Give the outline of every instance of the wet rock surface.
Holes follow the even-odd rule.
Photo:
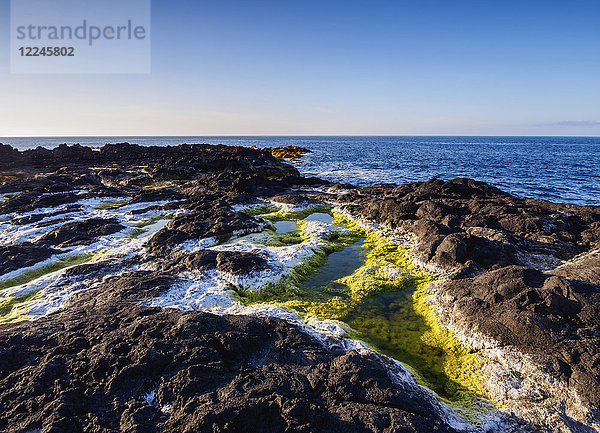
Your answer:
[[[600,286],[600,208],[555,204],[540,200],[515,197],[489,185],[466,178],[360,188],[300,177],[297,170],[264,150],[192,144],[165,148],[118,144],[94,150],[80,146],[62,146],[51,151],[43,149],[20,152],[0,145],[0,194],[18,193],[0,204],[0,214],[16,236],[31,229],[36,235],[32,242],[12,242],[8,236],[0,244],[0,272],[4,274],[43,261],[59,250],[85,246],[114,233],[145,230],[154,222],[141,220],[146,214],[170,220],[144,243],[144,255],[128,254],[122,261],[80,264],[64,271],[65,277],[84,282],[80,292],[61,309],[35,321],[0,325],[0,432],[139,431],[344,431],[405,432],[453,431],[444,420],[439,408],[410,385],[397,380],[379,357],[342,350],[341,346],[329,345],[285,321],[257,316],[223,316],[146,306],[147,300],[169,291],[181,273],[214,271],[234,276],[269,270],[269,258],[260,252],[206,250],[210,242],[223,243],[232,237],[261,231],[266,222],[234,209],[262,200],[292,206],[329,202],[356,218],[383,225],[412,246],[411,254],[418,263],[443,275],[434,288],[439,316],[467,336],[480,336],[499,353],[509,349],[526,357],[555,383],[564,384],[581,399],[585,414],[566,423],[575,432],[588,432],[599,419],[597,408],[600,404]],[[128,207],[124,220],[105,215],[85,200],[118,200]],[[534,426],[516,431],[552,431],[549,423],[526,418]],[[552,401],[547,413],[563,413],[568,400]],[[545,395],[519,400],[522,405],[545,405]],[[71,217],[86,208],[95,217],[72,221]],[[131,216],[140,226],[124,223]]]

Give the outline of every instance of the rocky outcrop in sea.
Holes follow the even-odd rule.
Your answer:
[[[123,143],[93,149],[76,145],[20,152],[0,144],[0,431],[13,432],[231,432],[240,431],[339,432],[600,432],[600,209],[516,197],[470,178],[362,188],[302,177],[296,168],[279,158],[300,157],[299,149],[275,150],[203,145],[145,147]]]

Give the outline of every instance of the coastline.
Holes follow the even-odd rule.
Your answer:
[[[169,335],[178,339],[177,320],[206,320],[203,313],[182,313],[172,309],[146,306],[173,287],[173,281],[193,271],[192,284],[179,292],[190,295],[200,310],[218,312],[218,299],[231,285],[259,290],[266,281],[261,272],[274,277],[288,275],[319,248],[346,248],[344,241],[325,238],[333,230],[329,223],[302,225],[299,240],[277,238],[283,245],[262,247],[257,237],[268,229],[268,219],[240,211],[261,203],[276,207],[282,218],[325,204],[335,206],[335,212],[349,217],[364,230],[378,231],[410,251],[411,263],[439,275],[439,281],[430,286],[429,306],[436,311],[437,319],[469,349],[481,351],[490,360],[485,369],[510,385],[501,396],[497,387],[484,383],[491,398],[502,407],[470,422],[423,390],[401,368],[400,383],[388,383],[390,367],[381,368],[381,358],[363,346],[340,339],[347,332],[334,322],[312,321],[314,329],[327,332],[329,349],[316,349],[320,358],[339,367],[329,382],[329,399],[319,403],[320,417],[351,416],[340,401],[375,408],[379,420],[388,417],[416,424],[412,432],[437,427],[444,431],[527,431],[532,428],[574,432],[598,430],[598,394],[588,387],[600,383],[593,366],[598,353],[597,327],[590,319],[598,304],[598,259],[592,252],[600,247],[600,209],[514,197],[486,184],[468,179],[421,182],[395,186],[357,187],[301,177],[294,167],[284,164],[263,150],[200,145],[179,147],[175,149],[111,145],[97,152],[75,147],[41,152],[19,168],[19,155],[9,151],[3,162],[17,178],[4,178],[0,193],[13,195],[0,203],[0,210],[6,217],[2,229],[12,235],[3,239],[6,249],[20,243],[26,253],[12,252],[12,272],[24,266],[19,257],[43,256],[43,248],[97,250],[104,256],[31,282],[54,284],[55,292],[69,292],[63,304],[43,310],[51,314],[30,322],[0,326],[0,337],[31,352],[35,339],[18,343],[16,335],[32,335],[45,327],[56,328],[69,321],[93,334],[76,316],[91,307],[96,318],[109,313],[124,318],[119,327],[147,314],[174,325]],[[127,411],[151,414],[144,420],[164,429],[182,423],[211,423],[209,415],[198,408],[207,401],[189,398],[196,411],[195,420],[186,415],[173,387],[187,387],[186,379],[159,387],[150,404],[137,401],[132,410],[122,388],[115,392],[102,378],[95,378],[98,393],[106,392],[123,400],[113,416],[124,417]],[[285,345],[304,337],[286,328],[288,323],[263,318],[275,314],[287,318],[277,308],[253,309],[249,306],[253,318],[241,320],[246,324],[265,321],[288,335]],[[286,352],[275,357],[276,375],[285,376],[284,356],[292,356],[297,380],[309,373],[299,368],[308,361]],[[41,422],[42,411],[26,417],[15,410],[3,419],[18,419],[24,432]],[[1,367],[24,380],[29,364],[3,357]],[[236,358],[227,347],[235,343],[217,327],[209,327],[227,353],[222,359]],[[267,365],[252,359],[280,344],[274,336],[271,345],[247,352],[246,364]],[[505,376],[531,377],[536,367],[534,391]],[[143,375],[127,377],[142,394],[149,385]],[[289,430],[299,418],[278,405]],[[231,413],[226,401],[216,402],[213,394],[209,408]],[[243,385],[253,373],[239,369],[234,380]],[[3,381],[0,397],[7,404],[14,396]],[[590,355],[577,360],[564,358],[564,350]],[[588,254],[586,266],[570,265],[573,258]],[[266,404],[266,397],[252,402],[238,396],[247,407]],[[311,398],[292,406],[310,413]],[[137,238],[123,240],[136,229],[144,230],[157,224]],[[377,431],[375,420],[361,420],[366,430]],[[219,322],[225,328],[239,320],[226,315]],[[230,303],[220,314],[244,310]],[[222,389],[229,386],[220,370],[211,380],[220,377]],[[498,331],[493,323],[511,326],[510,333]],[[114,366],[113,386],[124,370]],[[214,287],[207,305],[198,301]],[[352,382],[351,374],[365,375],[363,382]],[[278,384],[270,383],[277,395],[286,395]],[[71,422],[82,422],[79,415],[64,415]],[[554,351],[554,346],[565,341],[573,345]],[[89,350],[84,343],[68,356]],[[322,376],[323,363],[310,364]],[[137,344],[122,334],[130,350]],[[512,314],[519,318],[506,323],[501,321]],[[170,374],[192,367],[179,365]],[[304,427],[326,430],[330,425]],[[507,363],[511,353],[521,358]],[[36,179],[27,176],[46,171]],[[511,332],[523,341],[508,338]],[[127,414],[134,426],[137,418]],[[541,368],[554,362],[554,369]],[[73,363],[67,369],[76,375]],[[242,407],[232,413],[243,414]]]
[[[514,195],[542,199],[569,204],[600,205],[600,190],[597,186],[597,168],[599,164],[600,137],[514,136],[281,136],[148,137],[57,137],[10,139],[0,139],[22,151],[40,146],[51,149],[66,143],[98,148],[108,143],[126,142],[149,146],[174,146],[184,143],[203,143],[264,148],[279,146],[298,146],[312,149],[312,153],[303,157],[296,166],[303,176],[321,178],[335,183],[371,186],[383,183],[403,184],[435,178],[447,181],[456,178],[471,178],[486,182]]]

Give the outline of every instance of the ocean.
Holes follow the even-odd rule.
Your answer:
[[[435,178],[446,180],[458,177],[470,177],[496,186],[514,195],[541,198],[556,202],[600,206],[600,137],[532,137],[384,136],[251,136],[245,137],[187,136],[183,137],[80,137],[0,138],[0,142],[24,150],[41,146],[52,149],[62,143],[96,146],[108,143],[127,142],[143,145],[175,145],[183,143],[202,143],[265,147],[295,145],[309,148],[313,153],[306,155],[297,166],[303,175],[316,176],[338,182],[365,185],[384,183],[398,184]]]

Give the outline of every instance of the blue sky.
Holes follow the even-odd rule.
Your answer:
[[[9,61],[9,0],[0,0],[0,136],[61,135],[388,135],[600,135],[600,1],[465,1],[461,0],[365,1],[178,1],[152,1],[152,74],[140,75],[11,75]]]

